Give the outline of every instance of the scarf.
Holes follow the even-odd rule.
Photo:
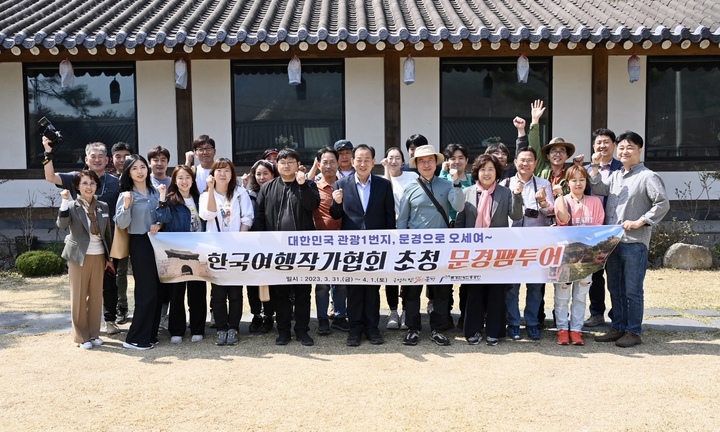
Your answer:
[[[477,186],[479,198],[477,206],[477,217],[475,223],[475,228],[485,228],[489,227],[491,222],[492,200],[492,196],[496,186],[495,181],[490,188],[484,189],[478,180]]]
[[[92,235],[100,235],[99,226],[96,215],[97,200],[93,199],[89,204],[83,197],[78,196],[77,200],[81,205],[87,214],[90,221],[90,230]]]

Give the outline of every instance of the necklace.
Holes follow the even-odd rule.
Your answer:
[[[584,201],[585,197],[584,195],[579,199],[574,196],[572,196],[573,200],[578,204],[582,204]]]

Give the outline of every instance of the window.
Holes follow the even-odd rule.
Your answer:
[[[664,161],[691,161],[716,160],[720,159],[720,84],[720,57],[649,57],[647,63],[647,84],[645,153],[647,160]]]
[[[58,62],[52,64],[26,64],[24,68],[25,90],[27,104],[26,125],[28,149],[28,167],[40,168],[44,152],[41,142],[41,134],[38,127],[38,120],[45,116],[62,134],[65,142],[55,151],[54,166],[58,168],[80,168],[84,165],[85,145],[91,142],[105,142],[109,152],[113,144],[120,141],[126,142],[137,148],[137,130],[135,84],[135,68],[133,63],[114,63],[110,66],[93,63],[73,63],[75,77],[73,86],[61,88]]]
[[[549,59],[531,59],[528,83],[518,83],[516,67],[518,58],[489,58],[485,59],[441,59],[441,148],[451,143],[463,144],[470,149],[471,160],[483,153],[491,142],[502,141],[514,155],[515,143],[517,131],[511,122],[516,115],[526,119],[529,127],[530,105],[536,99],[544,100],[547,106],[550,96],[551,68]],[[548,142],[549,109],[541,120],[540,138],[542,143]]]
[[[344,137],[343,61],[314,61],[302,60],[302,84],[295,86],[288,84],[287,62],[234,62],[232,66],[233,80],[233,152],[235,164],[247,166],[253,164],[267,148],[294,147],[300,152],[304,165],[313,161],[317,149],[327,146]]]

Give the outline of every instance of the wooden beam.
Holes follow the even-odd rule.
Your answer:
[[[389,148],[394,147],[400,147],[400,140],[401,128],[400,121],[401,117],[400,94],[400,87],[401,83],[400,74],[400,52],[393,50],[386,50],[384,58],[384,101],[385,123],[385,148],[382,153]]]
[[[176,89],[176,124],[177,134],[178,164],[183,164],[185,161],[185,152],[192,150],[192,143],[194,138],[193,125],[192,80],[191,81],[192,62],[188,56],[182,56],[187,65],[187,89]]]
[[[592,51],[592,91],[591,124],[591,129],[594,130],[607,127],[608,111],[608,54],[607,49],[603,48],[597,48]]]

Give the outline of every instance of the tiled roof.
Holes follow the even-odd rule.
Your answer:
[[[109,48],[123,46],[127,48],[205,44],[211,46],[222,43],[232,46],[241,43],[253,45],[263,42],[273,45],[285,42],[292,45],[302,42],[336,44],[341,41],[351,44],[363,41],[372,45],[384,40],[389,44],[446,41],[492,42],[564,42],[643,41],[680,43],[685,40],[695,43],[705,39],[713,43],[720,43],[720,0],[381,0],[0,0],[0,49],[65,48],[103,46]]]

